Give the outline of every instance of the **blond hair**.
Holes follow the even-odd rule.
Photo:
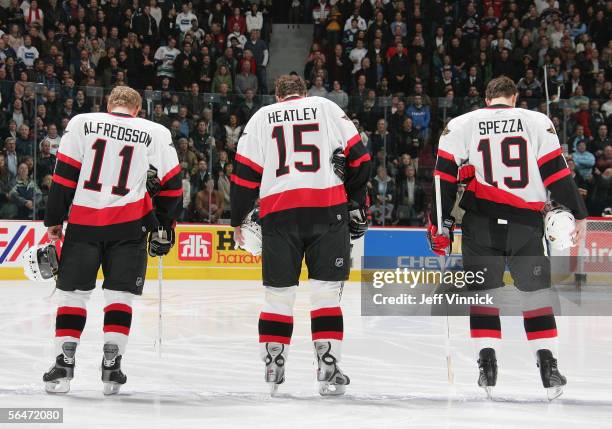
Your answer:
[[[301,96],[305,96],[307,91],[306,84],[304,80],[298,76],[286,75],[282,75],[276,80],[275,87],[275,93],[278,98],[283,99],[290,95],[295,94]]]
[[[142,98],[140,94],[135,90],[127,86],[116,86],[111,92],[108,99],[107,105],[109,112],[112,108],[119,107],[123,107],[127,108],[131,110],[136,108],[140,109],[142,102]]]

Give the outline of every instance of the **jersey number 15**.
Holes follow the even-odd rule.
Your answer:
[[[301,152],[310,153],[311,159],[311,163],[305,163],[297,161],[293,164],[299,172],[317,172],[320,168],[320,149],[315,145],[303,143],[303,133],[308,132],[319,132],[319,123],[313,123],[311,124],[293,125],[293,142],[294,152]],[[283,126],[275,126],[272,132],[272,138],[276,141],[278,150],[279,162],[279,167],[276,171],[277,177],[290,173],[290,167],[287,163],[287,145]]]

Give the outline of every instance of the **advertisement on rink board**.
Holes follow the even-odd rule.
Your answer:
[[[163,261],[164,277],[168,279],[220,279],[253,280],[261,279],[261,256],[254,256],[242,250],[235,248],[231,226],[225,225],[179,224],[176,229],[176,244]],[[352,255],[352,267],[350,280],[359,282],[362,269],[393,269],[397,267],[415,267],[433,270],[439,269],[439,258],[429,250],[425,228],[370,228],[364,239],[358,240],[353,244]],[[1,221],[0,226],[0,280],[24,280],[21,257],[30,246],[44,244],[49,242],[46,230],[42,222],[20,221]],[[612,241],[612,231],[589,231],[586,244],[585,272],[601,272],[601,263],[597,263],[603,254],[610,258],[612,250],[604,245]],[[462,264],[459,254],[461,243],[461,233],[456,229],[452,255],[446,262],[453,266]],[[151,259],[149,263],[148,277],[157,278],[157,262]],[[589,255],[592,253],[597,256],[595,263]],[[569,254],[574,255],[578,248],[573,248]],[[305,269],[301,279],[307,278]],[[568,271],[574,271],[575,267],[568,267]]]
[[[164,278],[171,279],[220,279],[253,280],[261,279],[261,256],[254,256],[240,249],[236,249],[231,226],[224,225],[179,224],[175,230],[176,243],[169,254],[163,258]],[[25,280],[21,262],[22,255],[30,246],[49,243],[47,231],[42,222],[14,221],[3,221],[0,225],[0,280]],[[363,253],[363,239],[353,245],[352,258],[353,270],[351,280],[359,280],[361,260]],[[149,259],[148,278],[157,278],[157,261]],[[307,279],[305,272],[301,278]]]

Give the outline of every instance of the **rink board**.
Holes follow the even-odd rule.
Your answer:
[[[224,225],[179,224],[176,229],[176,243],[169,255],[163,258],[164,278],[180,280],[261,280],[261,256],[254,256],[240,249],[235,249],[231,227]],[[436,256],[429,250],[425,228],[371,228],[364,238],[354,242],[351,257],[352,268],[349,280],[360,281],[363,257],[390,257],[389,261],[398,260],[397,266],[401,266],[400,260],[406,256],[432,258]],[[49,242],[43,222],[3,221],[0,224],[0,280],[25,280],[20,260],[24,252],[31,246]],[[597,232],[598,252],[608,258],[612,257],[612,232]],[[554,271],[558,274],[554,280],[556,284],[572,277],[575,267],[556,267]],[[156,279],[158,275],[157,271],[158,261],[150,257],[147,279]],[[591,272],[590,279],[603,276],[603,281],[612,282],[609,273],[598,273],[587,264],[585,272]],[[459,254],[461,246],[461,232],[456,230],[453,246],[453,254]],[[307,279],[307,272],[305,268],[302,272],[302,280]],[[512,283],[511,277],[505,276],[506,283]]]
[[[165,279],[190,280],[261,280],[261,256],[254,256],[240,249],[236,249],[231,227],[222,225],[179,224],[176,229],[176,244],[168,255],[163,258],[163,274]],[[33,245],[45,244],[49,242],[46,230],[42,222],[2,221],[0,225],[0,280],[24,280],[21,258],[26,250]],[[354,243],[352,254],[352,270],[350,279],[357,282],[360,278],[360,269],[363,253],[363,239]],[[158,261],[149,257],[147,279],[157,279],[157,274]],[[302,279],[307,280],[307,271],[303,270]],[[100,271],[99,277],[103,278]]]

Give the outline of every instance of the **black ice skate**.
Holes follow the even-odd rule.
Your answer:
[[[492,388],[496,385],[498,369],[495,350],[491,348],[483,348],[479,353],[478,366],[479,364],[479,374],[478,385],[484,388],[489,398],[491,398]]]
[[[567,382],[566,377],[560,374],[557,367],[557,361],[553,356],[551,351],[547,349],[541,349],[537,351],[537,364],[540,370],[540,373],[543,385],[547,390],[548,399],[552,401],[554,399],[560,396],[563,392],[564,387]]]
[[[56,358],[55,364],[43,375],[43,380],[45,383],[45,390],[49,393],[67,393],[70,389],[70,380],[72,380],[74,375],[75,360],[75,356],[77,344],[74,342],[65,342],[62,346],[62,354],[58,355]]]
[[[104,386],[103,391],[105,395],[111,395],[119,392],[121,385],[126,383],[127,379],[126,375],[121,370],[121,362],[122,356],[118,355],[119,349],[117,345],[108,343],[104,345],[103,349],[104,355],[102,362],[102,379]]]
[[[285,381],[284,374],[285,370],[286,352],[285,346],[280,343],[271,342],[265,344],[266,351],[267,353],[264,359],[265,365],[265,381],[270,385],[270,392],[272,396],[277,392],[278,386]]]
[[[343,395],[346,390],[346,386],[350,384],[350,380],[348,376],[344,375],[337,364],[337,359],[331,353],[331,342],[327,341],[315,341],[314,345],[318,363],[317,376],[319,383],[319,393],[323,396],[332,396]]]

